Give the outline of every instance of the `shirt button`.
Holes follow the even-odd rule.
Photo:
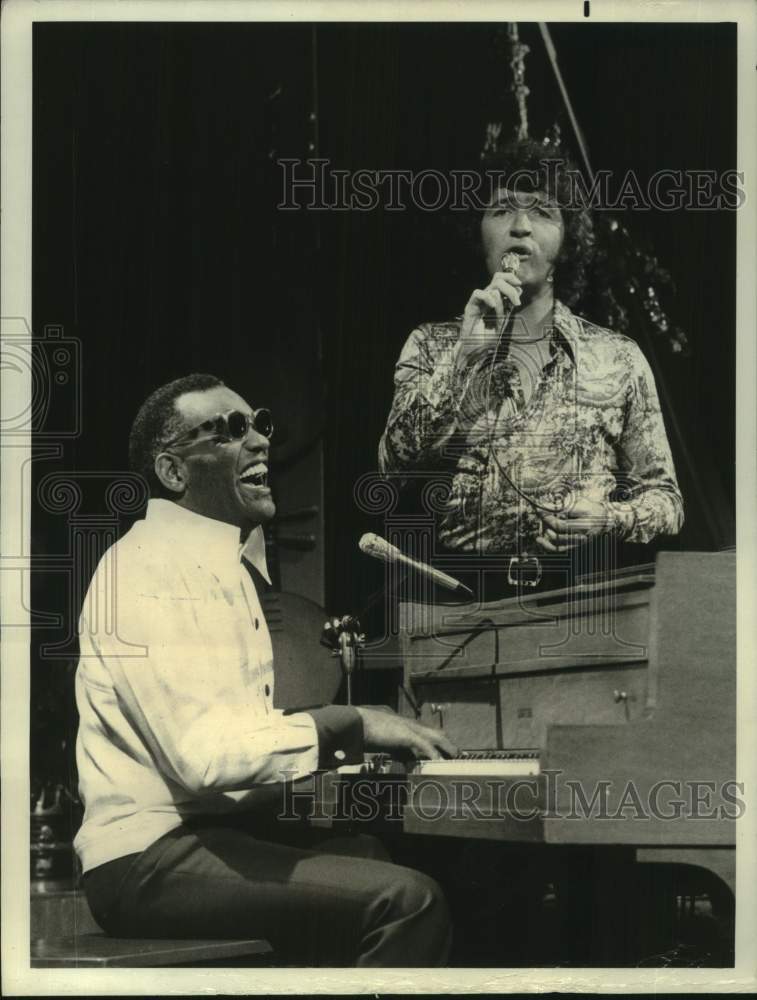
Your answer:
[[[257,618],[255,618],[254,623],[255,629],[258,630],[259,628],[259,619]]]
[[[266,683],[264,688],[266,696],[270,696],[270,684]]]

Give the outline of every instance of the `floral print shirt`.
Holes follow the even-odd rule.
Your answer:
[[[481,553],[539,553],[534,539],[542,533],[541,513],[563,513],[577,497],[602,501],[614,533],[628,541],[645,543],[661,534],[677,534],[683,522],[683,505],[652,372],[638,345],[628,338],[590,323],[556,300],[543,363],[532,361],[532,392],[523,391],[526,366],[489,349],[475,354],[461,367],[454,365],[461,321],[423,324],[411,333],[396,364],[393,403],[379,447],[380,472],[403,478],[440,474],[447,486],[430,492],[438,522],[438,540],[445,549]]]

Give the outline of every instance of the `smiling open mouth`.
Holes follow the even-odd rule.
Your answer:
[[[267,486],[268,476],[268,468],[262,463],[258,463],[247,468],[240,477],[240,482],[245,485],[249,485],[261,487]]]

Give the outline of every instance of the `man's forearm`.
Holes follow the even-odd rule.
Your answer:
[[[676,535],[680,530],[684,521],[683,503],[680,493],[673,488],[651,487],[643,490],[631,500],[608,503],[609,528],[612,533],[624,541],[635,543],[647,543],[659,535]]]

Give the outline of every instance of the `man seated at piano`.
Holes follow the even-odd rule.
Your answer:
[[[142,406],[132,427],[129,450],[132,467],[146,477],[151,495],[145,515],[102,557],[85,598],[80,623],[81,657],[75,681],[80,722],[76,755],[85,818],[74,843],[82,865],[84,890],[95,918],[107,932],[123,937],[264,938],[273,945],[276,964],[395,966],[444,964],[449,942],[449,920],[439,885],[418,871],[389,863],[379,843],[368,836],[317,841],[316,832],[277,818],[284,808],[284,782],[362,759],[364,748],[433,758],[456,753],[443,732],[377,709],[332,706],[289,712],[274,708],[272,646],[250,568],[267,575],[261,526],[276,513],[267,478],[271,414],[255,408],[212,375],[191,375],[157,389]]]
[[[423,323],[408,336],[395,368],[393,402],[379,447],[379,471],[405,482],[423,474],[443,477],[449,491],[442,510],[437,512],[436,553],[460,556],[460,579],[481,585],[478,575],[465,574],[474,557],[505,556],[496,575],[485,576],[487,598],[514,595],[518,586],[563,587],[576,573],[596,570],[600,553],[610,552],[616,542],[647,543],[658,536],[677,534],[683,522],[683,505],[652,372],[638,345],[629,338],[600,327],[570,310],[585,288],[594,242],[590,211],[571,203],[570,162],[557,170],[545,167],[545,147],[528,140],[511,144],[482,163],[483,178],[500,178],[470,222],[487,280],[470,294],[462,315],[450,321]]]

